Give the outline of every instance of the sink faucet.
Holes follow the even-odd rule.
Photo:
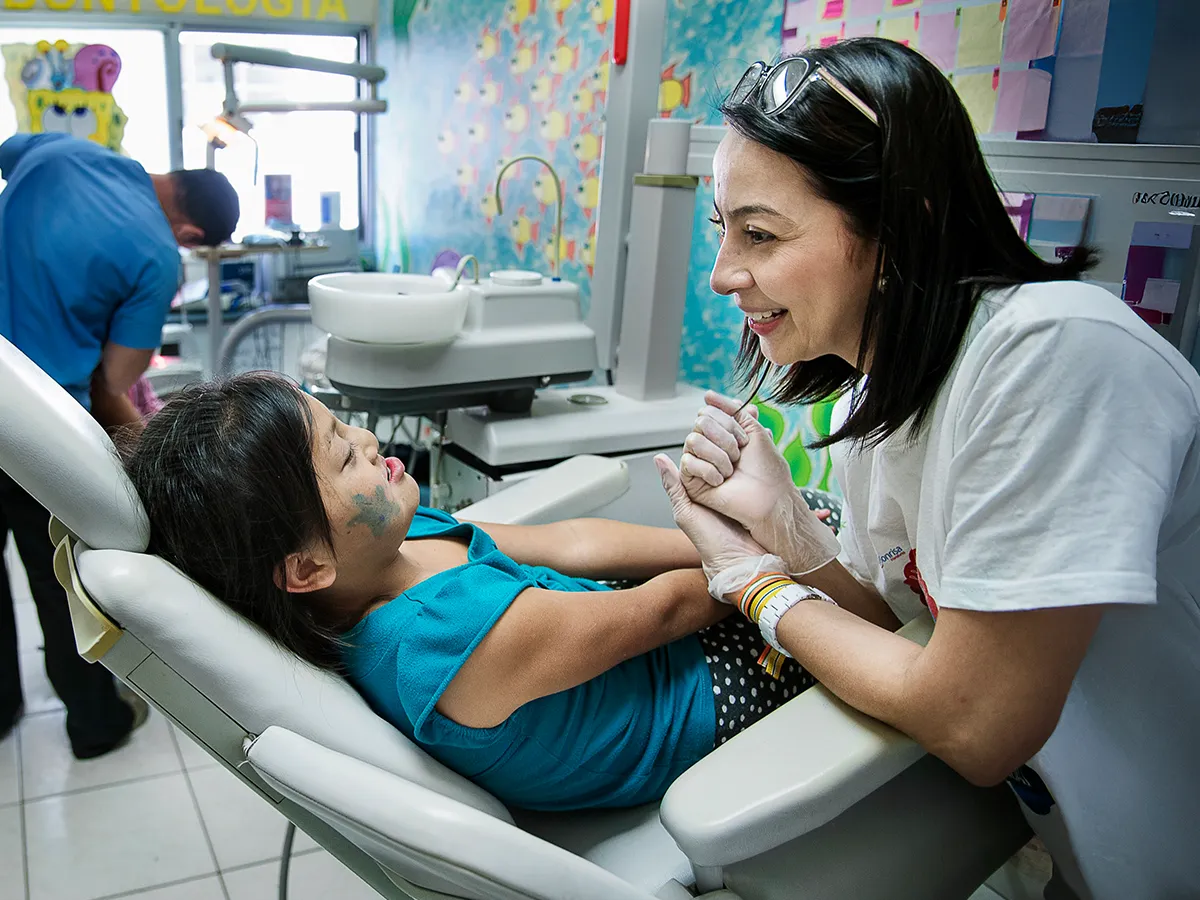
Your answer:
[[[561,276],[561,256],[564,200],[561,181],[552,164],[546,159],[540,156],[529,154],[524,154],[513,158],[502,166],[497,175],[494,194],[497,206],[497,218],[502,214],[502,199],[501,192],[502,180],[507,170],[514,165],[524,160],[533,160],[539,162],[548,169],[556,187],[557,197],[557,207],[556,224],[554,236],[554,263],[553,276],[557,281]]]

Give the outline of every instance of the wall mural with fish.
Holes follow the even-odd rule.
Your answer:
[[[556,195],[553,181],[539,164],[527,161],[508,170],[502,188],[503,216],[498,215],[494,178],[505,160],[528,152],[550,158],[563,180],[565,200],[562,249],[562,277],[580,284],[585,310],[589,306],[614,0],[394,0],[381,8],[378,54],[390,74],[382,89],[391,111],[379,121],[377,141],[377,259],[382,270],[426,272],[462,254],[475,254],[487,269],[517,267],[551,271]],[[750,62],[779,52],[782,27],[783,0],[671,0],[659,95],[660,115],[717,122],[716,104]],[[681,378],[701,386],[727,389],[742,320],[729,300],[709,290],[708,273],[717,250],[716,235],[707,220],[712,203],[711,178],[699,190],[681,358]],[[807,451],[802,444],[828,431],[828,405],[802,410],[762,409],[763,418],[785,450],[799,484],[829,488],[828,453]]]

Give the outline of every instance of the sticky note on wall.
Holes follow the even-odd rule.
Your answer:
[[[816,20],[818,0],[788,0],[784,8],[783,27],[785,31],[793,29],[803,29],[813,24]]]
[[[984,66],[996,67],[1000,64],[1005,20],[1001,19],[1002,3],[993,3],[981,6],[961,7],[958,12],[959,18],[959,39],[956,64],[959,69]]]
[[[914,48],[917,46],[918,23],[918,13],[910,13],[885,19],[881,22],[880,36]]]
[[[955,69],[957,48],[959,38],[958,19],[956,11],[922,15],[918,32],[917,49],[943,71],[947,72]]]
[[[1027,69],[1001,73],[994,121],[992,131],[1000,133],[1038,131],[1045,128],[1051,88],[1052,75],[1044,70]]]
[[[997,102],[998,79],[993,72],[955,75],[953,84],[968,112],[977,133],[984,134],[992,131]]]
[[[1004,46],[1004,62],[1025,62],[1053,55],[1057,37],[1061,4],[1047,0],[1009,0],[1005,21]]]
[[[846,6],[846,0],[823,0],[822,4],[823,8],[820,17],[823,21],[838,20],[847,15]]]

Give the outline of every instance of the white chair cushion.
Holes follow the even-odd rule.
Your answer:
[[[5,338],[0,337],[0,457],[0,467],[90,547],[143,551],[148,545],[149,527],[145,512],[117,457],[114,446],[101,427],[81,405]]]

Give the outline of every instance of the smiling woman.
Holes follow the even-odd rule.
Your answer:
[[[947,79],[922,55],[891,41],[860,38],[809,51],[805,57],[751,67],[722,109],[731,128],[714,159],[716,221],[723,236],[710,281],[747,315],[739,357],[744,381],[785,402],[810,402],[841,394],[826,440],[846,506],[837,545],[804,502],[766,429],[740,401],[712,395],[687,440],[679,471],[664,457],[659,464],[679,523],[702,547],[712,544],[716,530],[695,514],[700,505],[739,522],[760,546],[740,560],[705,559],[716,594],[772,598],[745,610],[775,652],[791,654],[843,701],[905,732],[976,785],[1008,782],[1055,859],[1056,895],[1118,900],[1130,897],[1200,896],[1200,867],[1193,846],[1197,777],[1189,749],[1200,743],[1200,616],[1200,377],[1180,354],[1107,290],[1082,281],[1093,254],[1078,247],[1062,262],[1039,259],[1011,225],[976,140],[970,119]],[[927,647],[892,634],[897,624],[925,614],[937,621]],[[815,588],[836,602],[811,603]]]

